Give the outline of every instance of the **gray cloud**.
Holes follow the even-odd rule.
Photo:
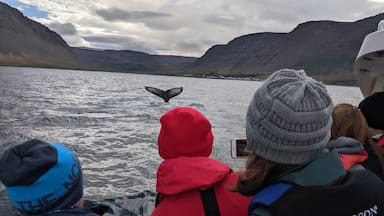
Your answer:
[[[154,19],[156,20],[151,20],[144,23],[147,27],[153,30],[168,31],[172,31],[177,30],[183,27],[183,25],[179,23],[171,22],[165,22],[161,20],[158,20]]]
[[[198,42],[180,42],[176,44],[177,49],[184,50],[188,52],[194,53],[199,52],[200,52],[204,51],[205,47],[204,45]]]
[[[250,19],[262,25],[262,22],[269,23],[269,31],[277,31],[273,29],[281,29],[286,30],[288,26],[291,28],[303,22],[318,20],[349,21],[355,21],[356,19],[363,18],[371,7],[380,5],[366,0],[325,0],[313,1],[291,0],[288,2],[285,0],[262,0],[256,1],[248,0],[242,3],[244,4],[240,7],[245,10],[244,14],[251,14]],[[383,8],[382,2],[379,7]]]
[[[108,43],[122,43],[128,41],[133,41],[133,39],[128,37],[129,36],[85,36],[84,39],[90,42]]]
[[[71,23],[61,23],[55,22],[50,24],[49,23],[49,28],[53,29],[53,30],[61,35],[76,35],[78,33],[75,26]]]
[[[108,21],[124,21],[137,22],[141,22],[144,20],[149,19],[169,17],[172,15],[169,15],[171,14],[152,11],[125,11],[120,9],[115,8],[111,9],[108,9],[96,10],[96,13],[104,19]]]
[[[159,48],[156,49],[160,52],[174,52],[174,50],[182,50],[184,54],[178,53],[173,53],[176,55],[195,56],[196,56],[196,53],[204,53],[211,45],[216,43],[214,41],[206,40],[199,40],[191,41],[193,40],[189,41],[174,42],[176,43],[168,42],[168,46]]]
[[[172,30],[177,30],[181,26],[169,18],[173,18],[171,14],[152,11],[126,11],[115,8],[112,9],[96,10],[96,14],[103,18],[104,20],[109,21],[121,21],[135,23],[141,23],[151,29],[156,30],[166,30],[164,31]]]
[[[203,19],[203,21],[204,21],[211,24],[219,25],[227,27],[238,27],[243,25],[244,24],[244,20],[243,17],[239,17],[219,16],[208,16]]]
[[[152,54],[162,54],[200,56],[211,47],[217,44],[225,44],[237,37],[247,34],[262,32],[290,32],[300,23],[317,20],[327,20],[351,22],[384,12],[384,0],[284,0],[239,0],[235,2],[226,0],[211,0],[207,1],[189,0],[172,1],[168,0],[147,1],[139,0],[128,0],[124,1],[118,0],[92,0],[70,1],[64,8],[62,0],[22,0],[23,3],[36,6],[42,11],[50,11],[48,18],[34,19],[44,24],[55,23],[63,23],[67,25],[49,26],[61,34],[71,46],[84,46],[105,49],[114,49],[118,50],[127,49],[147,52]]]
[[[139,51],[151,54],[157,54],[156,51],[150,48],[144,43],[133,39],[127,36],[86,36],[82,38],[87,41],[90,45],[90,47],[95,48],[105,49],[118,50],[128,50]]]

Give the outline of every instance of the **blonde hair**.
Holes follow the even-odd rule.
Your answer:
[[[384,149],[378,146],[373,142],[371,138],[372,134],[371,135],[369,131],[369,127],[365,118],[361,111],[356,107],[350,104],[345,103],[341,103],[336,105],[333,110],[332,115],[333,121],[331,131],[331,140],[342,136],[354,138],[364,145],[370,145],[375,153],[379,159],[381,164],[382,172],[384,175]]]

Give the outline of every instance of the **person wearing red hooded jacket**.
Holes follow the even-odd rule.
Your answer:
[[[160,119],[161,127],[158,139],[158,148],[159,154],[164,160],[160,165],[157,171],[157,179],[156,190],[158,194],[156,201],[156,207],[152,213],[152,216],[158,216],[165,215],[170,216],[175,215],[192,216],[215,215],[227,216],[238,215],[247,215],[247,208],[250,201],[251,197],[243,196],[236,192],[232,192],[227,189],[234,186],[238,178],[237,172],[232,172],[229,166],[218,160],[209,157],[212,151],[213,140],[213,136],[210,122],[204,115],[194,108],[188,107],[179,107],[171,110],[164,114]]]

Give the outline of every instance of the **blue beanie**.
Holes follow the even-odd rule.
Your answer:
[[[78,202],[83,195],[83,187],[81,166],[79,161],[75,154],[65,147],[59,144],[49,144],[39,140],[31,140],[6,150],[0,159],[0,180],[5,186],[6,191],[11,202],[14,207],[23,213],[36,215],[74,205]]]

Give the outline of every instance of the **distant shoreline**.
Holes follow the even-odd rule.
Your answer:
[[[16,67],[29,68],[44,69],[67,70],[90,71],[104,72],[109,73],[109,72],[116,73],[125,73],[134,74],[153,75],[170,76],[185,77],[200,78],[209,79],[219,79],[232,80],[255,81],[264,81],[269,74],[250,75],[238,74],[225,75],[219,74],[187,74],[179,73],[181,74],[173,73],[162,73],[146,72],[142,72],[134,71],[136,72],[128,71],[109,71],[93,69],[89,69],[81,68],[83,69],[75,68],[70,68],[48,67],[30,66],[4,65],[0,64],[0,67]],[[312,77],[322,82],[327,85],[336,85],[345,86],[358,87],[357,80],[346,80],[332,79],[334,80],[313,76]]]

